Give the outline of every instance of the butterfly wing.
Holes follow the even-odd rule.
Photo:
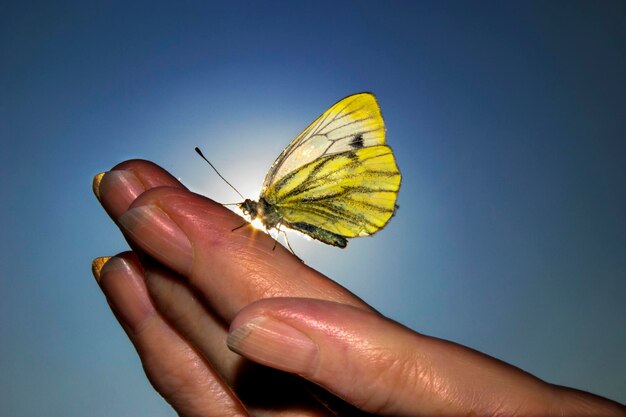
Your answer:
[[[362,93],[345,98],[333,106],[308,127],[279,157],[268,174],[262,196],[280,215],[282,224],[307,234],[326,243],[345,248],[347,242],[345,238],[370,235],[383,228],[396,210],[395,204],[401,180],[401,176],[391,149],[385,145],[385,129],[379,108],[373,95]]]
[[[264,198],[279,212],[285,225],[305,233],[317,239],[336,246],[345,247],[346,243],[345,238],[370,235],[383,228],[395,212],[397,195],[401,181],[401,177],[391,150],[388,146],[379,145],[345,152],[316,159],[283,178],[268,189]]]
[[[267,173],[263,186],[262,196],[266,189],[291,172],[318,158],[351,150],[377,145],[385,144],[385,128],[379,107],[374,96],[369,93],[360,93],[346,97],[335,104],[320,116],[292,141],[290,145],[280,154]]]

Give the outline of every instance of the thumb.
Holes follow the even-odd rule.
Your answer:
[[[373,312],[334,302],[299,298],[270,298],[252,303],[239,312],[232,322],[227,342],[230,349],[256,362],[275,368],[300,375],[324,388],[364,411],[381,415],[429,415],[442,409],[450,410],[450,398],[432,392],[441,389],[431,377],[428,358],[421,358],[420,340],[421,336]]]
[[[416,333],[372,311],[328,301],[300,298],[270,298],[251,303],[238,313],[232,323],[227,342],[231,350],[262,364],[299,375],[317,384],[364,411],[380,415],[403,416],[514,415],[590,415],[623,416],[625,408],[621,405],[591,394],[548,384],[519,369],[476,351],[454,343]]]

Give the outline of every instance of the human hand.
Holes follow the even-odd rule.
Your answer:
[[[172,176],[151,162],[135,160],[124,162],[94,181],[94,191],[108,214],[119,226],[134,251],[94,260],[94,273],[114,313],[138,352],[150,382],[181,416],[318,416],[370,414],[385,416],[483,415],[626,416],[626,407],[588,393],[551,385],[509,365],[465,347],[414,332],[380,315],[356,296],[298,260],[280,245],[273,250],[274,242],[268,235],[247,227],[231,233],[243,219],[211,200],[190,192]]]

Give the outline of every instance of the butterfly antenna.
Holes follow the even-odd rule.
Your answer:
[[[206,161],[222,180],[228,184],[241,198],[245,200],[245,197],[231,184],[224,178],[208,159],[206,158],[198,147],[195,147],[195,151]]]

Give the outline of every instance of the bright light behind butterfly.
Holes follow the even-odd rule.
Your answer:
[[[238,206],[253,219],[259,218],[267,229],[287,227],[306,234],[325,243],[343,248],[347,246],[347,238],[372,235],[384,227],[395,212],[397,195],[401,181],[401,175],[390,147],[385,144],[385,129],[379,106],[374,96],[369,93],[360,93],[345,98],[333,105],[310,125],[279,155],[267,174],[258,201],[247,199]]]

